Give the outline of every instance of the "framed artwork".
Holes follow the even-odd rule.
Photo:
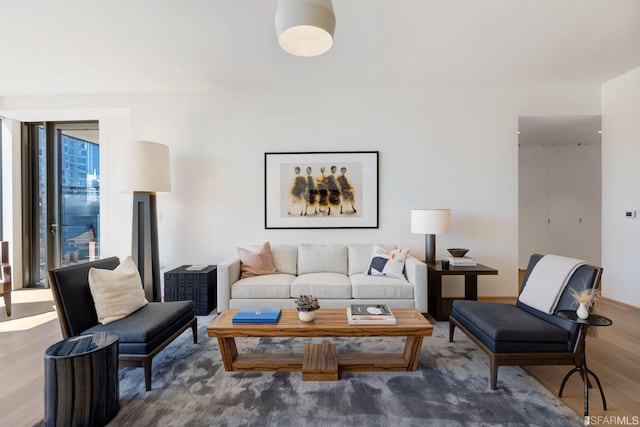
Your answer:
[[[378,151],[346,151],[344,152],[279,152],[265,153],[265,229],[314,228],[378,228]]]

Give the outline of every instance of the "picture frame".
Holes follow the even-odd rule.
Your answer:
[[[379,227],[378,220],[379,210],[378,185],[379,151],[336,151],[334,152],[265,152],[265,229],[375,228]]]

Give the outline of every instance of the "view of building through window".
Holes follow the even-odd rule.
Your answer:
[[[60,187],[59,191],[60,217],[56,232],[60,233],[60,261],[62,266],[99,258],[99,230],[100,226],[99,205],[100,183],[99,154],[99,145],[70,135],[63,131],[60,136],[60,172],[59,177]],[[46,277],[46,257],[48,230],[47,218],[46,175],[45,171],[46,155],[44,129],[41,128],[39,142],[39,163],[40,167],[39,180],[40,233],[40,257],[41,277]]]

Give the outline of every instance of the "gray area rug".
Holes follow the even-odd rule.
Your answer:
[[[109,426],[279,426],[468,426],[491,425],[516,426],[580,426],[581,419],[519,367],[501,367],[499,371],[499,390],[490,391],[488,379],[489,372],[487,356],[457,330],[454,343],[448,343],[448,322],[438,322],[432,336],[424,339],[418,371],[411,372],[375,372],[341,373],[339,381],[327,382],[301,381],[301,373],[261,372],[226,372],[222,364],[216,339],[207,336],[206,327],[214,317],[198,316],[199,343],[194,345],[190,331],[181,336],[154,359],[152,392],[145,391],[142,369],[128,368],[120,370],[120,389],[121,409]],[[239,352],[302,352],[304,344],[310,342],[335,342],[338,351],[396,352],[403,348],[403,340],[398,338],[282,339],[246,338],[237,340]]]

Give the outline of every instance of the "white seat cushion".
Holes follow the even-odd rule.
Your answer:
[[[352,284],[352,292],[353,298],[360,299],[414,299],[414,286],[406,280],[391,277],[381,276],[373,276],[365,274],[355,274],[349,276]]]
[[[298,246],[298,275],[313,273],[329,272],[336,273],[347,274],[347,247],[343,245],[302,244]]]
[[[296,277],[291,274],[282,274],[262,275],[241,279],[233,284],[231,288],[231,298],[249,299],[262,298],[290,298],[290,286]]]
[[[307,294],[312,295],[318,298],[334,299],[345,298],[351,298],[351,282],[345,274],[322,272],[324,273],[311,273],[298,276],[291,285],[291,297],[296,298],[300,295]]]

